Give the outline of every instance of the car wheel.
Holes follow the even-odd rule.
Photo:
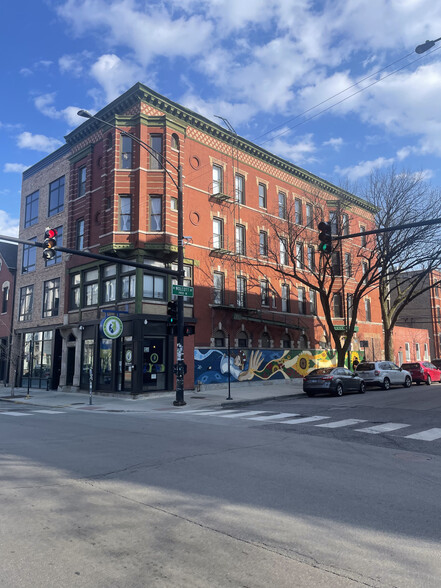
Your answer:
[[[338,383],[336,387],[335,394],[337,396],[342,396],[343,394],[343,387],[341,383]]]
[[[406,376],[404,384],[404,387],[408,388],[411,387],[412,381],[410,377],[408,376]]]
[[[308,392],[305,392],[308,397],[313,397],[314,395],[314,393],[310,391],[306,391]]]
[[[430,375],[427,376],[426,385],[431,385],[432,380],[431,379]]]
[[[364,394],[366,391],[366,387],[364,382],[363,381],[360,383],[359,392],[359,393]]]
[[[383,386],[382,386],[384,390],[389,390],[390,388],[390,380],[387,378],[385,378],[383,382]]]

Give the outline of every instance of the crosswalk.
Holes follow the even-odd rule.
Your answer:
[[[296,413],[273,413],[269,411],[230,409],[226,410],[218,409],[190,409],[180,410],[172,409],[160,413],[180,417],[191,416],[226,419],[239,419],[258,423],[289,426],[307,425],[323,429],[348,429],[358,433],[369,435],[380,435],[390,434],[408,439],[430,442],[441,440],[441,428],[433,427],[406,435],[404,429],[415,428],[415,425],[394,422],[374,423],[369,424],[369,420],[354,418],[349,418],[334,420],[330,416],[316,415],[307,416]],[[72,411],[45,409],[34,409],[28,411],[6,410],[0,410],[0,417],[30,417],[35,414],[54,415],[63,415]],[[106,414],[106,411],[92,410],[87,414]],[[152,416],[151,412],[142,414]],[[127,412],[121,414],[134,414]]]

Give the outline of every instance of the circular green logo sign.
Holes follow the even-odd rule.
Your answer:
[[[116,316],[109,316],[101,321],[101,330],[103,334],[106,338],[113,339],[119,338],[123,331],[123,324],[120,318]]]

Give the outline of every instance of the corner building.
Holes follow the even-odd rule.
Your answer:
[[[373,209],[368,203],[311,174],[137,83],[129,90],[95,115],[109,124],[90,118],[66,137],[65,158],[68,162],[64,247],[110,256],[115,262],[65,253],[60,268],[64,277],[63,318],[60,327],[61,360],[59,386],[63,389],[87,389],[92,368],[94,389],[105,392],[119,391],[134,394],[174,389],[175,338],[168,323],[167,302],[176,298],[172,292],[177,256],[178,208],[176,167],[183,166],[184,285],[194,287],[194,297],[184,297],[186,387],[225,382],[228,377],[238,381],[288,379],[333,360],[332,346],[317,295],[303,283],[297,283],[290,273],[286,245],[274,228],[274,220],[282,220],[291,208],[303,235],[296,248],[300,271],[307,272],[307,262],[319,263],[316,211],[318,206],[326,219],[344,219],[346,231],[357,232],[373,228]],[[344,337],[345,303],[361,270],[347,257],[364,245],[355,238],[345,243],[339,263],[345,276],[335,281],[334,324],[340,324]],[[374,341],[382,347],[380,308],[374,293],[369,294],[361,310],[353,350],[360,351],[359,340]],[[110,339],[99,326],[108,315],[118,315],[123,326],[121,337]],[[286,264],[286,276],[274,271],[274,252],[278,252],[277,265]],[[115,126],[137,137],[140,143],[118,131]],[[135,268],[126,262],[132,261],[142,265]]]

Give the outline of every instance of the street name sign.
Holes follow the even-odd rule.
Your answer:
[[[172,294],[175,295],[180,296],[193,297],[194,295],[194,288],[190,286],[186,286],[174,284],[172,286]]]

